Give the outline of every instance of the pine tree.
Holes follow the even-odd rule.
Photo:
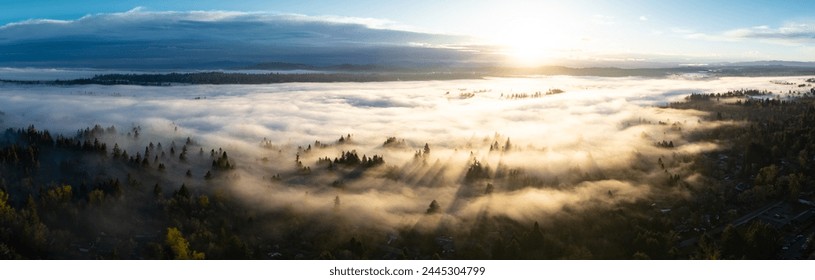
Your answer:
[[[433,200],[430,204],[427,210],[426,209],[426,214],[434,214],[439,212],[440,211],[440,207],[439,203],[435,200]]]

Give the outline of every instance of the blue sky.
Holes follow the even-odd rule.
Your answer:
[[[815,20],[811,8],[815,7],[812,1],[656,1],[633,0],[623,1],[432,1],[425,0],[403,1],[371,0],[343,1],[263,1],[259,0],[239,1],[225,1],[201,0],[189,1],[79,0],[75,1],[53,0],[3,0],[0,15],[0,24],[31,19],[75,19],[88,14],[121,12],[140,7],[156,11],[216,10],[235,11],[256,11],[303,14],[308,15],[330,15],[390,19],[401,23],[429,29],[433,28],[463,30],[473,17],[489,16],[493,10],[514,10],[522,14],[526,13],[525,9],[532,7],[539,11],[549,6],[565,8],[575,15],[585,17],[603,15],[620,18],[646,16],[679,27],[685,26],[711,32],[724,29],[764,25],[778,25],[791,20]]]
[[[75,20],[87,15],[122,13],[138,7],[144,12],[183,11],[230,11],[275,14],[294,14],[330,20],[342,19],[365,24],[371,28],[404,30],[423,33],[465,35],[449,45],[492,45],[510,61],[535,64],[555,64],[566,61],[598,62],[617,61],[669,61],[681,63],[700,63],[730,61],[778,60],[815,61],[815,1],[650,1],[639,0],[617,1],[431,1],[427,0],[399,1],[214,1],[207,0],[189,1],[69,1],[35,0],[31,1],[1,0],[0,26],[35,19]]]

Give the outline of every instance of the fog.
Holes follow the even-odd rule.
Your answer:
[[[716,144],[692,142],[687,135],[726,123],[711,121],[704,112],[658,108],[663,103],[680,100],[692,92],[721,92],[740,89],[767,89],[777,92],[795,90],[794,86],[771,83],[769,78],[663,79],[549,76],[525,78],[492,78],[473,80],[365,83],[345,83],[147,87],[139,86],[37,86],[0,84],[0,128],[35,127],[72,136],[76,130],[97,124],[118,127],[120,134],[135,126],[141,127],[143,135],[134,141],[121,136],[103,140],[119,144],[133,154],[149,143],[192,138],[206,150],[224,148],[238,166],[229,176],[215,182],[228,186],[228,191],[260,211],[285,209],[313,216],[335,213],[353,222],[384,230],[406,226],[424,229],[468,223],[483,215],[505,217],[518,221],[545,221],[548,217],[611,207],[619,203],[638,201],[659,201],[667,196],[683,196],[683,190],[666,191],[658,186],[666,175],[654,165],[664,157],[669,170],[698,183],[697,175],[683,173],[681,162],[667,163],[667,158],[719,149]],[[336,158],[353,149],[361,156],[383,155],[385,164],[362,170],[330,170],[316,161],[323,157]],[[428,205],[435,199],[440,206],[439,214],[427,215]],[[310,176],[298,176],[297,159],[310,170]],[[654,143],[670,140],[676,148],[664,150]],[[475,164],[488,169],[483,177],[471,170]],[[208,183],[198,179],[189,184],[194,188],[205,188]],[[773,78],[773,80],[804,81],[802,77]],[[397,138],[392,145],[383,146],[388,136]],[[564,93],[545,95],[550,89],[561,89]],[[201,166],[194,174],[204,174],[208,166]],[[328,145],[319,149],[315,141]],[[426,142],[431,152],[422,151]],[[528,98],[513,98],[527,93]],[[282,180],[270,180],[278,174]]]

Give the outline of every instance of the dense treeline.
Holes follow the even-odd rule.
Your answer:
[[[719,94],[695,94],[688,97],[686,102],[670,104],[671,108],[704,110],[711,114],[707,121],[723,121],[739,123],[735,125],[727,125],[693,136],[719,142],[724,148],[718,151],[704,155],[694,161],[695,169],[711,178],[716,178],[709,187],[696,193],[695,201],[688,209],[695,209],[691,215],[729,217],[723,223],[699,235],[696,255],[701,258],[758,259],[774,259],[796,248],[788,248],[793,236],[809,236],[801,250],[803,257],[807,257],[811,251],[813,225],[811,201],[815,190],[815,171],[812,164],[815,148],[815,99],[808,94],[796,99],[748,98],[743,97],[769,95],[766,91],[748,90]],[[752,213],[760,217],[744,220],[737,217],[750,217]]]
[[[217,180],[229,173],[223,170],[235,165],[228,158],[225,151],[213,149],[211,157],[206,157],[203,152],[186,160],[183,155],[196,146],[189,138],[183,146],[177,147],[174,141],[167,148],[151,143],[142,151],[127,151],[116,144],[112,150],[98,139],[117,134],[115,127],[104,129],[99,126],[78,131],[74,137],[53,136],[47,131],[38,131],[33,126],[26,129],[7,129],[0,138],[0,246],[0,259],[30,258],[67,259],[203,258],[207,255],[194,249],[202,247],[215,258],[249,258],[244,252],[236,251],[233,229],[243,222],[208,215],[214,207],[220,211],[241,211],[227,201],[211,194],[188,189],[185,182],[198,182],[198,180],[176,180],[193,161],[213,160],[213,169],[207,172],[209,179]],[[211,230],[224,244],[205,243],[199,238],[190,235],[190,229],[212,221]],[[138,137],[136,133],[129,132],[127,137]]]

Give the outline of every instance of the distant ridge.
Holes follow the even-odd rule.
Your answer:
[[[534,75],[560,75],[616,77],[633,76],[656,77],[674,74],[693,73],[703,73],[720,76],[754,76],[815,75],[815,62],[779,61],[756,61],[750,62],[706,64],[682,65],[671,67],[638,67],[634,68],[618,67],[573,67],[556,65],[535,67],[517,67],[488,65],[448,67],[435,66],[417,67],[400,67],[388,65],[368,64],[345,64],[321,66],[298,63],[276,62],[270,62],[254,64],[238,68],[244,70],[282,70],[304,70],[353,73],[477,73],[493,76]]]
[[[279,70],[283,71],[294,70],[330,71],[359,72],[380,72],[384,71],[391,72],[414,72],[419,69],[413,69],[402,67],[390,66],[374,64],[342,64],[321,66],[298,63],[278,62],[265,62],[263,63],[253,64],[249,66],[238,68],[244,70]]]
[[[653,68],[633,68],[595,67],[577,68],[562,66],[550,66],[523,68],[490,66],[474,67],[426,67],[404,68],[371,64],[347,64],[320,66],[296,63],[276,62],[268,62],[233,68],[227,71],[186,71],[139,74],[115,73],[97,75],[91,78],[60,80],[24,80],[0,79],[0,83],[57,85],[78,85],[85,84],[165,86],[176,84],[261,84],[307,82],[325,83],[330,82],[367,82],[478,79],[485,77],[506,77],[547,75],[614,77],[686,77],[698,79],[704,79],[720,77],[799,76],[815,76],[815,63],[803,62],[781,64],[777,61],[770,61],[716,66],[698,65],[690,66]],[[256,70],[269,71],[266,73],[255,73]],[[303,70],[314,72],[284,72]],[[244,74],[241,70],[253,71]]]
[[[276,62],[267,62],[255,64],[240,68],[240,69],[263,70],[316,70],[320,67],[304,64],[298,63]]]
[[[737,66],[773,66],[796,67],[811,67],[815,68],[815,62],[793,61],[771,60],[764,61],[739,62],[730,63],[726,63],[722,65]]]

